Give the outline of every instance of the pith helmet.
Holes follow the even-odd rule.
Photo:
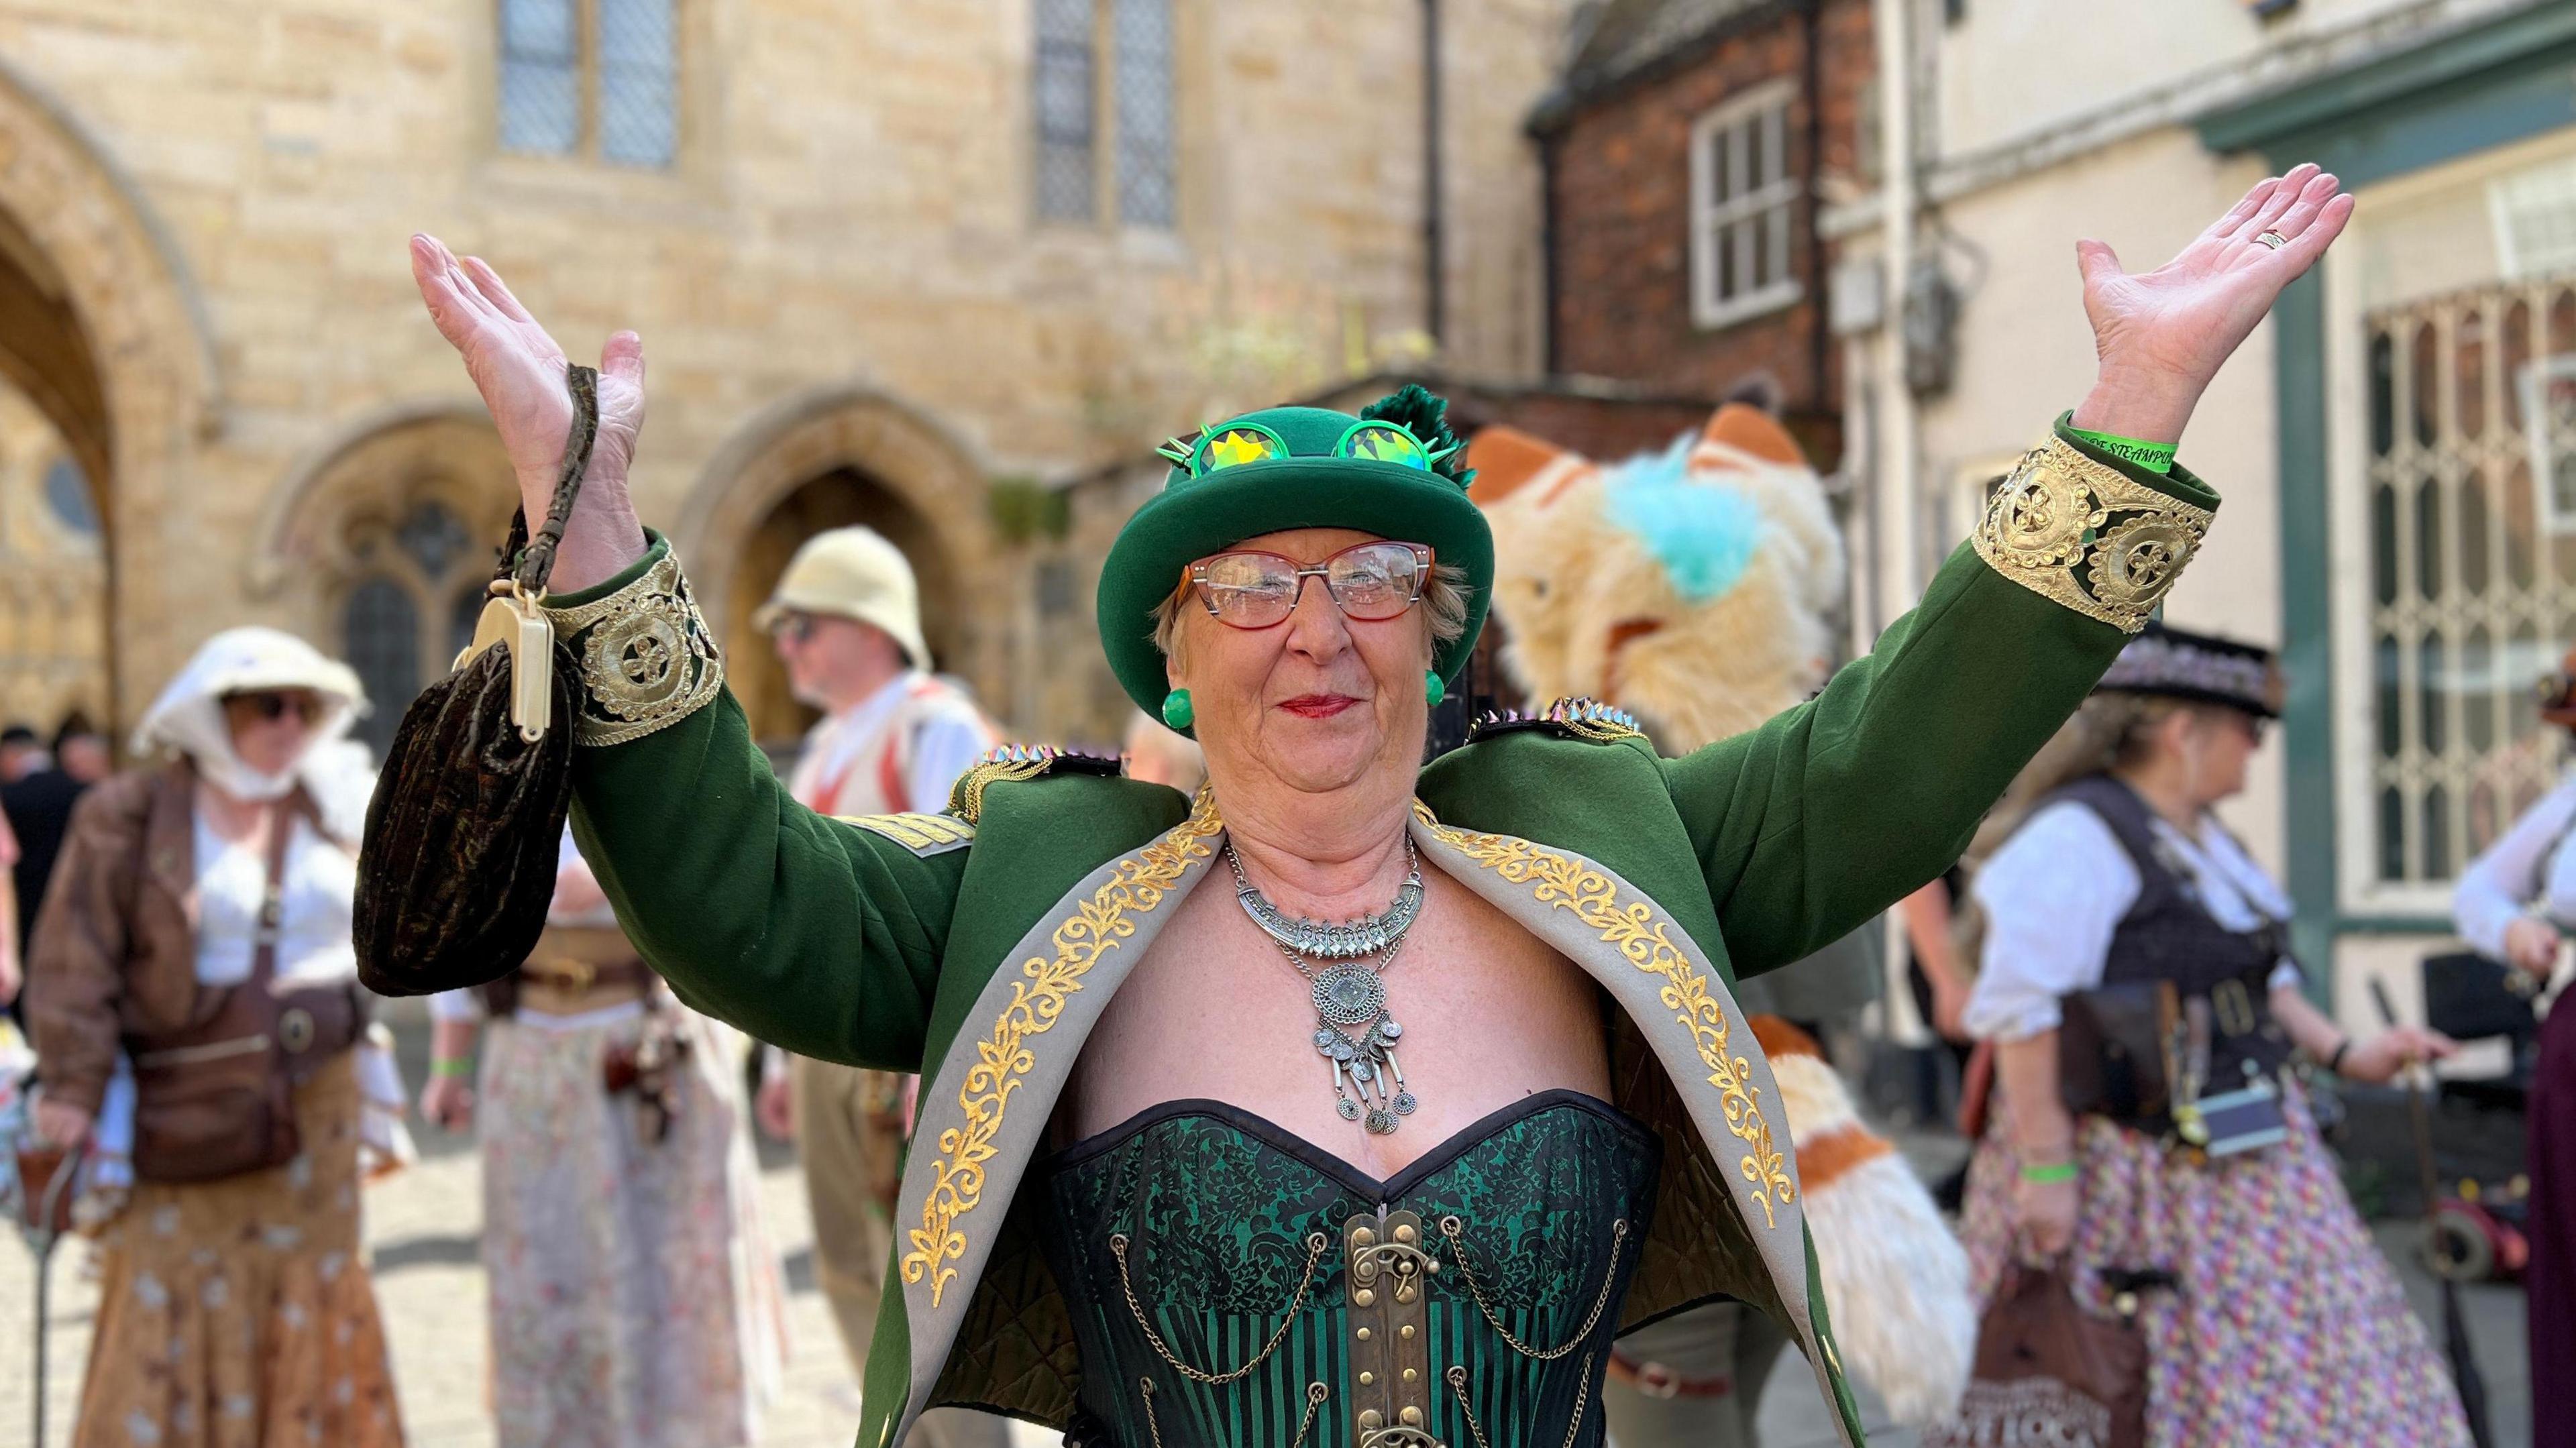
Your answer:
[[[852,526],[825,531],[807,540],[793,556],[769,599],[754,616],[755,626],[766,633],[787,612],[848,618],[871,624],[892,636],[914,667],[929,670],[933,662],[921,635],[917,585],[909,562],[897,547],[870,528]]]

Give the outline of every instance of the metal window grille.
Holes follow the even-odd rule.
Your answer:
[[[1116,0],[1114,36],[1119,219],[1125,225],[1169,228],[1175,220],[1173,96],[1173,44],[1171,0]]]
[[[671,164],[677,153],[677,69],[674,0],[598,0],[598,60],[599,150],[605,161],[660,168]]]
[[[363,580],[350,591],[342,613],[346,657],[359,678],[373,707],[356,729],[382,759],[402,714],[421,687],[419,611],[410,590],[394,578],[379,576]]]
[[[1792,222],[1800,188],[1789,166],[1788,141],[1790,93],[1786,87],[1767,87],[1705,115],[1695,127],[1691,154],[1694,221],[1692,239],[1694,317],[1701,326],[1723,325],[1794,299],[1800,292],[1791,268]]]
[[[2562,276],[2489,286],[2375,311],[2366,316],[2369,707],[2364,801],[2372,857],[2359,874],[2384,886],[2431,886],[2450,879],[2557,780],[2564,750],[2559,730],[2541,728],[2534,685],[2576,635],[2576,285]]]
[[[1040,220],[1089,221],[1094,215],[1094,0],[1035,0],[1036,40],[1032,82],[1035,125],[1034,203]]]
[[[574,0],[499,0],[500,60],[498,83],[499,139],[505,150],[549,154],[574,154],[581,144],[581,87],[579,27]]]

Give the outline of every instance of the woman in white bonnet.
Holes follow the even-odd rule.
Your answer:
[[[355,673],[290,634],[248,626],[211,637],[148,710],[133,738],[140,764],[92,789],[77,806],[33,940],[27,997],[41,1080],[36,1126],[58,1145],[89,1148],[95,1180],[133,1179],[132,1200],[101,1234],[102,1291],[75,1440],[79,1448],[162,1442],[316,1442],[378,1448],[403,1442],[386,1349],[359,1228],[362,1137],[397,1152],[402,1091],[380,1042],[370,1046],[350,932],[357,841],[369,785],[363,752],[344,738],[365,701]]]

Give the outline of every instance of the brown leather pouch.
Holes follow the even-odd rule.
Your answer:
[[[300,1147],[292,1103],[292,1082],[277,1066],[273,1044],[263,1035],[140,1054],[135,1058],[136,1104],[132,1159],[137,1176],[143,1180],[184,1183],[208,1181],[276,1167],[292,1159]]]
[[[2058,1039],[2061,1101],[2070,1113],[2100,1115],[2126,1124],[2157,1125],[2169,1116],[2173,1095],[2168,1056],[2180,1016],[2179,994],[2171,981],[2137,981],[2098,987],[2064,996]]]

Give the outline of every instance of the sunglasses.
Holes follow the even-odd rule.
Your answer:
[[[296,691],[251,691],[225,696],[226,705],[240,704],[262,721],[275,722],[292,713],[307,725],[315,724],[325,710],[322,701],[313,694]]]
[[[1311,566],[1265,551],[1239,550],[1216,554],[1189,564],[1186,575],[1212,617],[1231,627],[1248,630],[1268,628],[1285,621],[1299,605],[1305,577],[1321,577],[1329,596],[1347,619],[1375,622],[1398,618],[1418,600],[1433,566],[1434,551],[1426,545],[1379,540],[1352,545]]]
[[[1286,459],[1293,456],[1284,440],[1265,425],[1245,422],[1203,428],[1194,446],[1173,438],[1156,451],[1197,477],[1255,463]],[[1363,420],[1348,427],[1334,445],[1330,456],[1389,463],[1426,471],[1458,449],[1455,444],[1434,452],[1402,425],[1380,420]]]

